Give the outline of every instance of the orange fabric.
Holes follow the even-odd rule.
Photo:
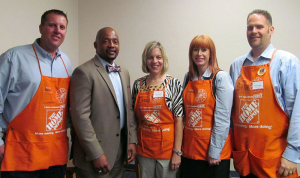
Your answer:
[[[41,82],[39,88],[30,102],[21,113],[16,116],[9,124],[7,128],[7,135],[5,141],[5,152],[1,167],[1,171],[32,171],[36,170],[47,169],[51,166],[67,164],[68,158],[68,141],[66,129],[67,98],[70,78],[56,78],[44,76],[40,67],[41,77]],[[37,54],[36,53],[37,60],[39,61]],[[34,46],[33,47],[36,54]]]
[[[171,112],[166,104],[165,97],[165,88],[169,82],[172,77],[171,76],[167,84],[163,88],[163,90],[143,91],[140,90],[137,95],[135,105],[135,113],[139,121],[138,128],[138,137],[137,154],[145,157],[157,159],[169,159],[172,157],[174,142],[174,120],[173,113]],[[140,84],[142,88],[142,78]]]
[[[214,115],[215,105],[216,101],[212,89],[212,82],[215,74],[212,79],[208,80],[189,81],[183,93],[183,98],[186,116],[186,119],[184,131],[183,145],[182,148],[183,156],[191,159],[198,160],[208,160],[208,156],[210,141],[211,134],[214,123]],[[230,159],[232,151],[231,132],[230,131],[226,140],[222,151],[219,159]]]
[[[275,51],[269,64],[254,66],[243,66],[241,70],[241,75],[236,82],[234,94],[234,100],[232,116],[234,125],[234,147],[233,158],[236,171],[240,174],[244,176],[251,173],[261,178],[268,177],[276,177],[276,170],[282,155],[287,145],[286,141],[287,137],[289,119],[287,114],[281,108],[276,98],[271,79],[270,72],[270,64],[276,51]],[[287,177],[298,177],[297,173]]]

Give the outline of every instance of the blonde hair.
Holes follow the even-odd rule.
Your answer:
[[[163,46],[162,46],[160,42],[154,41],[149,41],[145,46],[144,50],[142,54],[142,71],[145,73],[150,73],[149,68],[147,66],[147,60],[149,56],[153,49],[157,48],[160,49],[162,56],[163,62],[163,66],[162,73],[166,73],[168,69],[169,64],[168,63],[168,56],[167,58],[166,53]]]

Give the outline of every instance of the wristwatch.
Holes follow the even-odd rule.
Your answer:
[[[173,147],[173,151],[179,156],[182,156],[182,151],[179,151],[174,148]]]

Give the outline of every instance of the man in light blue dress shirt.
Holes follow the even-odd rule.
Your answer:
[[[63,43],[67,30],[67,24],[68,22],[66,14],[60,10],[52,9],[44,13],[41,18],[41,23],[39,27],[41,35],[41,38],[36,39],[33,44],[15,47],[7,51],[0,56],[0,128],[1,132],[6,131],[8,124],[16,118],[29,104],[39,88],[43,76],[54,78],[69,78],[73,71],[70,60],[67,55],[62,52],[57,48]],[[52,175],[52,177],[64,177],[66,169],[66,165],[51,166],[47,169],[32,171],[6,171],[1,173],[2,178],[5,177],[23,176],[32,177],[40,177]],[[4,141],[0,138],[0,159],[2,159],[5,153],[4,147],[5,145]],[[44,120],[46,118],[42,117],[40,118]],[[28,119],[31,117],[28,114]]]
[[[298,58],[292,54],[288,52],[280,50],[277,50],[270,64],[270,71],[271,80],[277,101],[282,109],[288,116],[288,120],[287,139],[286,137],[287,144],[281,156],[281,158],[277,168],[277,176],[289,176],[295,173],[297,166],[300,162],[300,134],[299,130],[300,126],[300,80],[300,64]],[[254,10],[248,15],[247,22],[247,36],[249,44],[252,49],[248,54],[238,57],[232,64],[230,68],[230,73],[234,85],[236,85],[237,80],[241,75],[241,70],[243,66],[256,66],[269,63],[275,50],[271,42],[271,37],[274,32],[274,28],[272,25],[272,19],[270,14],[264,10]],[[251,173],[244,177],[259,177],[251,171]],[[234,122],[234,127],[242,125],[247,126],[242,124],[238,125],[238,123]],[[265,74],[258,71],[258,76]],[[234,142],[236,145],[241,143]],[[263,98],[267,101],[268,101],[268,98]],[[270,111],[261,111],[265,113]],[[263,84],[260,86],[255,87],[263,87]],[[272,120],[276,118],[268,118]],[[260,168],[264,170],[264,167]]]

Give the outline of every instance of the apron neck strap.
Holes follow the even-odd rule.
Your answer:
[[[37,54],[36,50],[34,46],[34,44],[32,44],[33,49],[35,53],[39,66],[41,75],[43,76],[40,63],[39,58]],[[67,69],[63,59],[60,55],[60,57],[63,63],[65,69],[68,76],[69,78],[70,76]]]

